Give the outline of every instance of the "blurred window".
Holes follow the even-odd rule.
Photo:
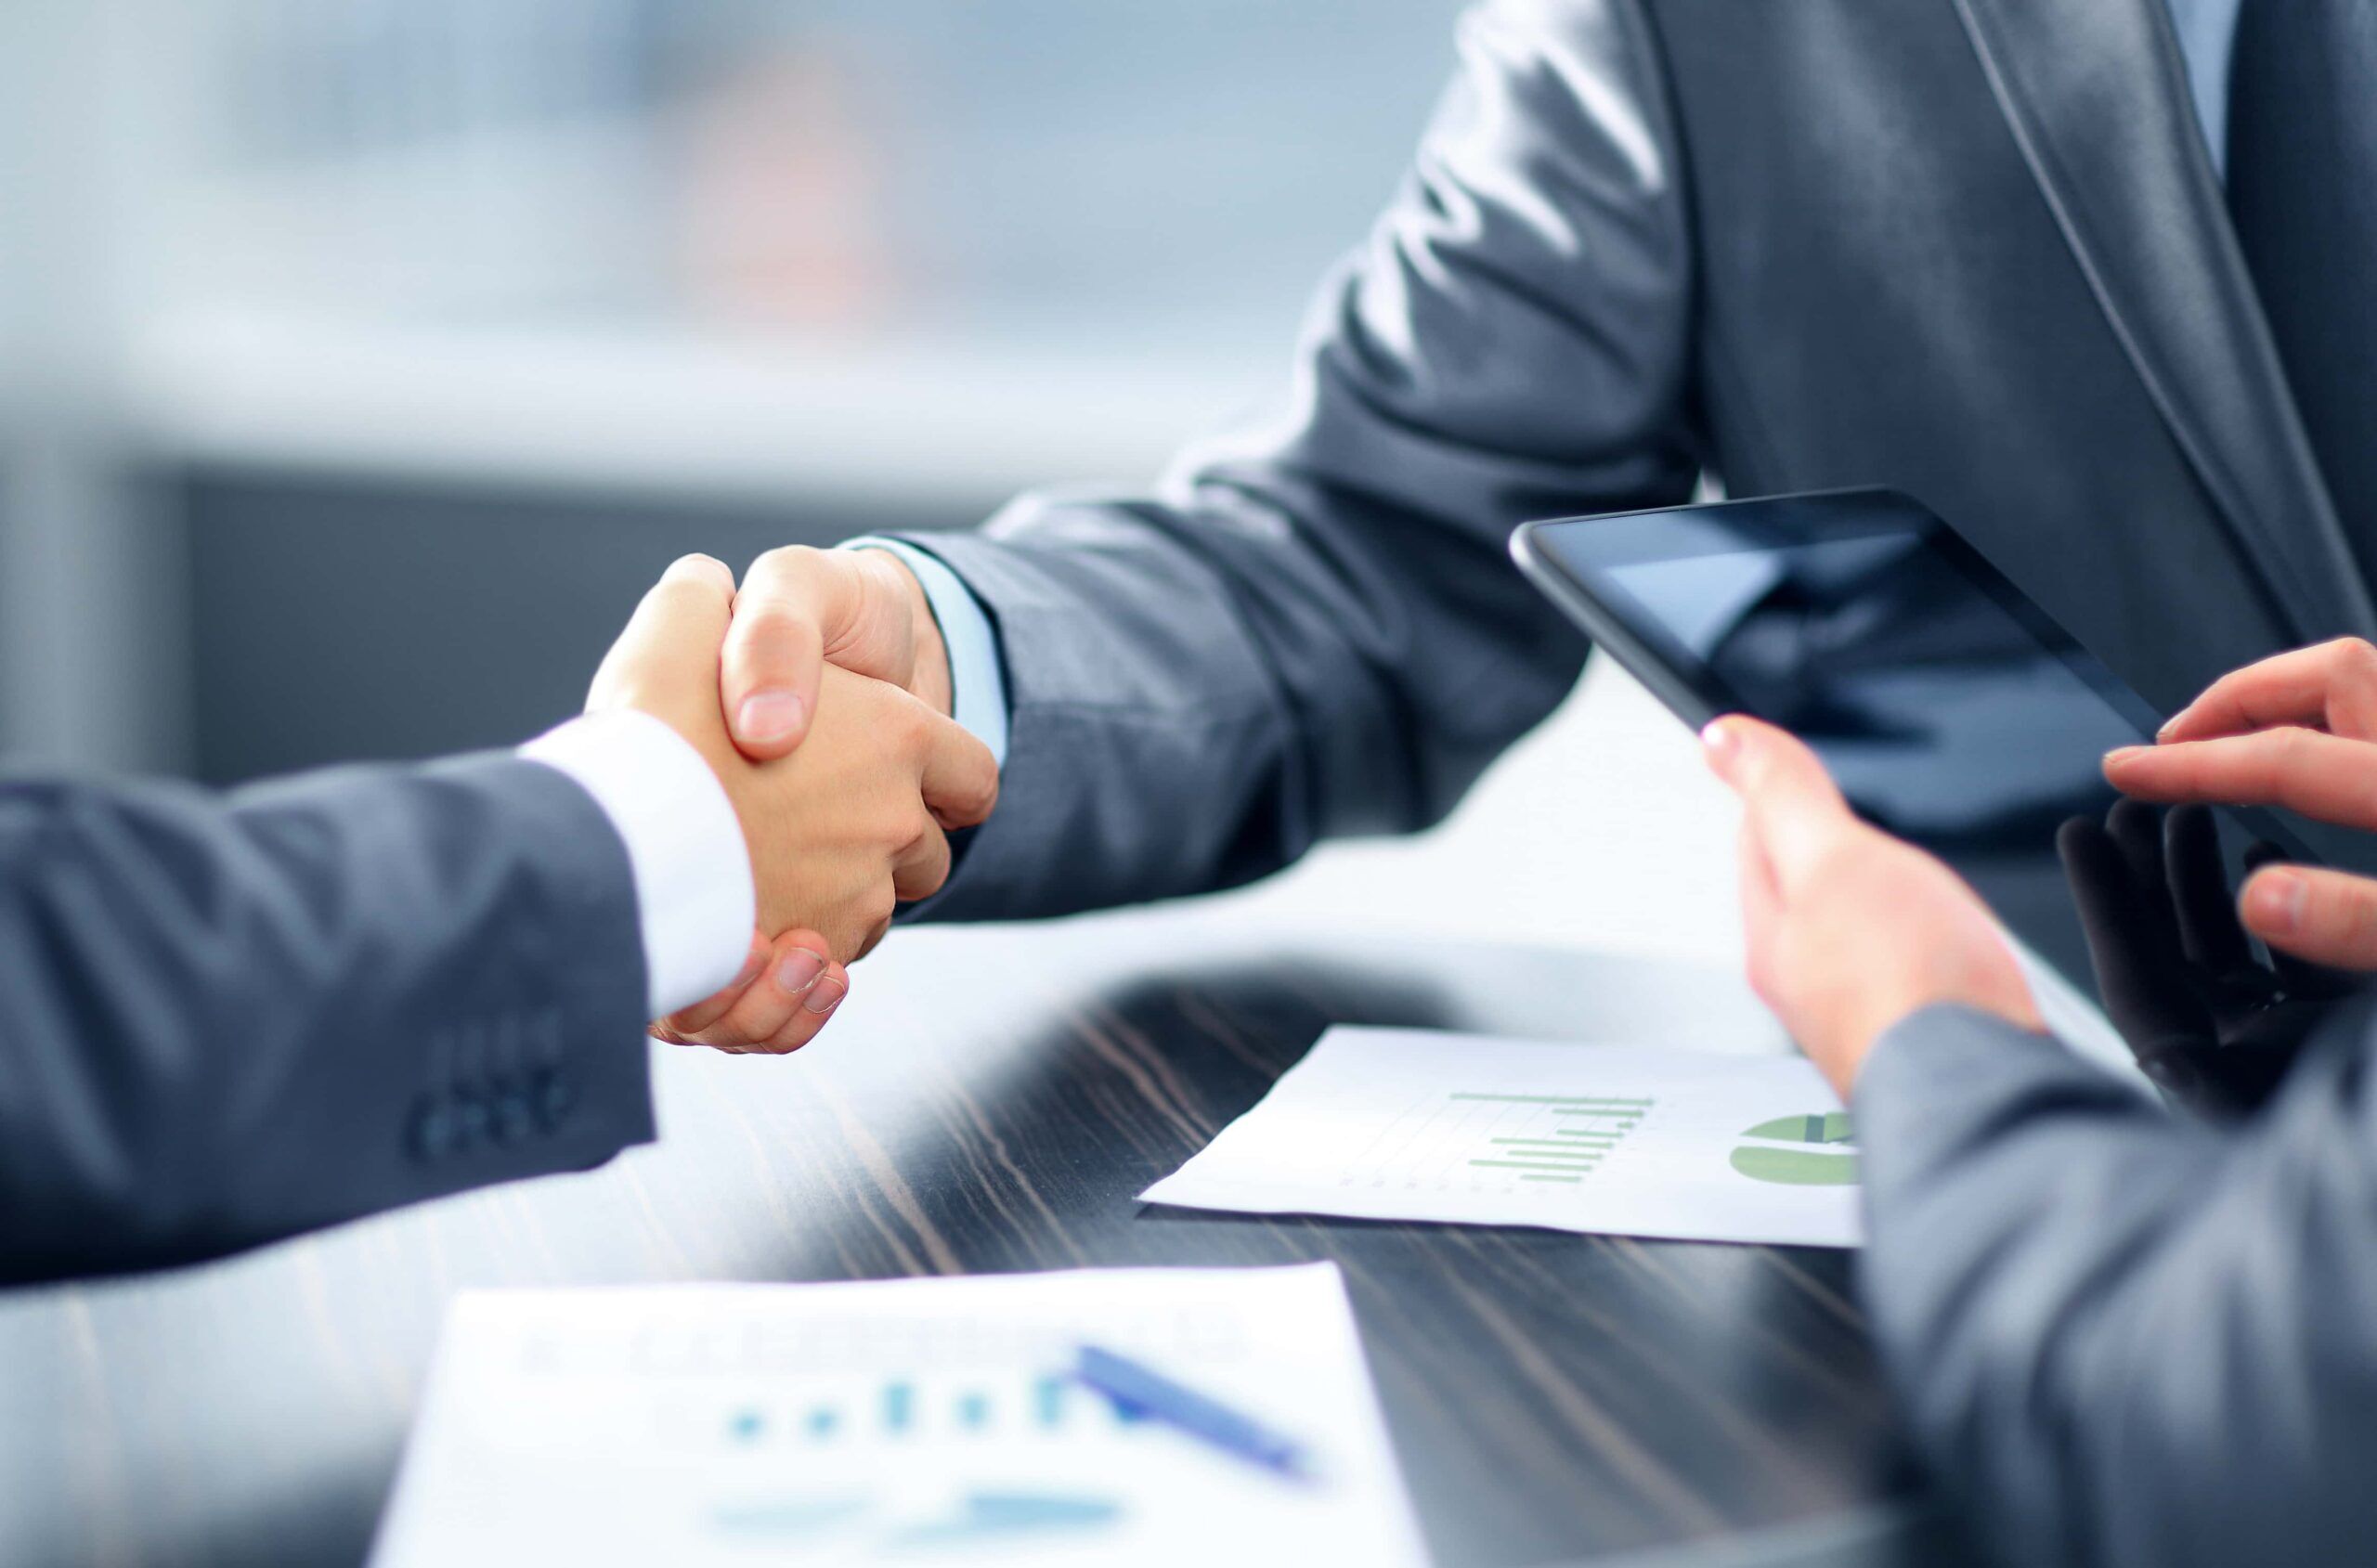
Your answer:
[[[166,196],[147,297],[173,308],[330,311],[394,323],[654,323],[868,340],[919,335],[1095,344],[1124,320],[1133,344],[1258,345],[1275,356],[1314,279],[1386,198],[1451,62],[1452,0],[181,0],[149,6],[155,188]]]

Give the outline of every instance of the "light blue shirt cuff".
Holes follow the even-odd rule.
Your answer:
[[[877,549],[896,555],[916,577],[942,633],[951,670],[953,719],[985,745],[1002,768],[1007,755],[1009,715],[1001,654],[996,633],[979,601],[957,575],[929,551],[896,539],[869,536],[846,541],[840,549]]]

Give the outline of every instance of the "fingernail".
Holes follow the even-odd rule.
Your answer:
[[[2162,725],[2156,732],[2157,742],[2167,740],[2174,731],[2178,727],[2180,716],[2175,715]]]
[[[776,984],[786,996],[798,997],[812,991],[825,969],[826,960],[815,952],[803,949],[797,949],[780,963],[776,970]]]
[[[1700,732],[1700,739],[1712,759],[1721,762],[1730,759],[1739,749],[1739,738],[1734,730],[1721,718],[1705,726]]]
[[[2147,752],[2150,748],[2138,745],[2126,745],[2111,750],[2105,755],[2104,763],[2107,767],[2117,766]]]
[[[2304,877],[2281,871],[2267,871],[2254,876],[2244,891],[2247,921],[2258,930],[2283,934],[2294,932],[2300,927],[2307,900],[2307,882]]]
[[[736,729],[738,737],[747,742],[768,743],[790,738],[798,730],[805,714],[805,705],[799,695],[786,690],[758,692],[746,698],[737,709]]]
[[[846,993],[847,987],[845,982],[832,976],[828,976],[816,983],[804,1005],[809,1013],[820,1015],[830,1013],[838,1006]]]

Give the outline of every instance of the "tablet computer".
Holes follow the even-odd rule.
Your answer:
[[[2102,819],[2116,797],[2100,771],[2108,749],[2149,741],[2164,719],[1930,511],[1904,494],[1871,488],[1526,524],[1512,538],[1519,566],[1661,701],[1696,729],[1722,713],[1744,712],[1791,731],[1815,749],[1863,817],[1942,858],[1980,891],[2006,927],[2085,999],[2098,998],[2089,949],[2056,844],[2059,826],[2073,816]],[[2219,835],[2232,889],[2253,840],[2267,839],[2291,859],[2313,860],[2299,837],[2269,811],[2222,810]]]

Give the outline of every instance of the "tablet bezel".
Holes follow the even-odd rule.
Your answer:
[[[1751,711],[1698,657],[1669,637],[1656,616],[1605,575],[1580,576],[1543,541],[1554,531],[1590,530],[1598,564],[1608,567],[1887,536],[1913,536],[1942,554],[1961,575],[2033,638],[2135,731],[2138,744],[2149,744],[2165,719],[1924,503],[1900,491],[1863,487],[1537,521],[1519,525],[1509,545],[1518,566],[1634,677],[1696,731],[1722,714]],[[1730,538],[1704,548],[1683,548],[1692,520],[1720,514]]]

